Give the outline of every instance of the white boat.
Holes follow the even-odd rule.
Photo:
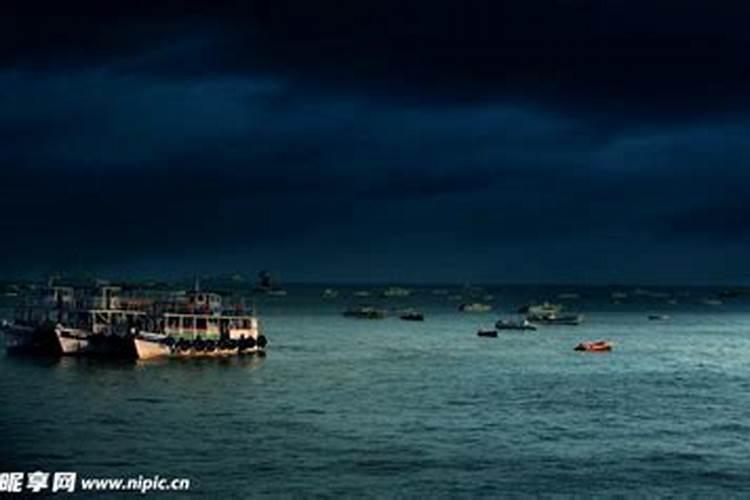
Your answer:
[[[563,306],[559,304],[555,304],[547,302],[543,302],[542,304],[533,304],[524,306],[519,309],[519,313],[525,314],[530,321],[537,319],[559,314],[563,310]]]
[[[537,326],[532,323],[526,319],[519,320],[507,319],[501,319],[496,322],[495,327],[498,330],[509,330],[532,331],[537,330]]]
[[[89,353],[89,344],[91,332],[88,330],[66,327],[59,324],[55,328],[55,334],[60,348],[60,352],[64,355],[77,355]]]
[[[526,318],[529,322],[549,325],[578,325],[582,323],[584,319],[583,314],[563,314],[564,307],[559,304],[554,304],[546,302],[536,305],[530,305],[522,307],[519,311],[526,314]]]
[[[232,313],[223,309],[221,305],[221,298],[218,294],[195,291],[189,293],[186,303],[170,307],[162,314],[156,323],[157,327],[154,331],[140,331],[132,338],[137,358],[143,360],[174,357],[215,357],[246,354],[264,353],[267,345],[267,338],[262,334],[258,318],[254,315],[239,311]]]
[[[412,292],[408,289],[400,287],[389,287],[384,290],[381,294],[382,297],[387,298],[392,298],[409,297]]]
[[[464,303],[459,306],[459,311],[464,312],[479,313],[488,312],[492,310],[492,306],[484,303],[475,302],[473,303]]]

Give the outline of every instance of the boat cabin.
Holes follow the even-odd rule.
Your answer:
[[[116,335],[122,336],[127,334],[146,329],[150,327],[150,321],[146,313],[142,311],[130,310],[104,309],[87,309],[77,311],[72,317],[70,322],[72,326],[83,329],[87,329],[95,334]]]
[[[227,338],[238,339],[242,337],[256,337],[258,330],[258,321],[256,317],[247,315],[215,315],[184,313],[164,313],[164,319],[163,332],[168,335],[180,338],[193,339],[199,336],[204,339],[214,339]]]

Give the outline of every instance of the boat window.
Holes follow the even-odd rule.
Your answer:
[[[205,330],[207,327],[207,322],[206,318],[197,318],[196,321],[196,328],[199,329]]]
[[[192,329],[193,327],[194,318],[187,316],[183,318],[183,324],[184,328],[188,329]]]
[[[243,322],[243,328],[247,329],[251,329],[252,327],[252,320],[248,319],[244,319]]]
[[[177,317],[168,317],[167,324],[169,329],[170,328],[178,328],[179,326],[179,321]]]

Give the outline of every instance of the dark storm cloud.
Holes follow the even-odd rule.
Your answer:
[[[470,100],[503,97],[540,100],[554,105],[612,109],[622,112],[661,113],[734,109],[739,102],[745,107],[749,70],[746,55],[749,39],[745,27],[750,17],[750,9],[735,2],[716,5],[697,0],[658,2],[631,1],[543,0],[524,2],[442,2],[409,1],[346,2],[285,0],[245,2],[132,2],[117,5],[110,2],[55,2],[43,9],[28,1],[5,7],[2,56],[7,65],[39,66],[104,64],[121,61],[123,70],[178,76],[271,72],[292,78],[321,79],[324,86],[351,87],[398,97]]]
[[[570,1],[534,2],[262,2],[56,3],[45,7],[5,4],[0,29],[0,227],[7,240],[0,248],[6,270],[39,269],[38,262],[61,267],[114,266],[135,262],[207,262],[206,269],[276,265],[305,278],[361,276],[361,267],[412,279],[627,279],[657,269],[661,276],[679,276],[684,267],[739,248],[750,235],[739,226],[748,209],[747,83],[747,7],[707,6],[702,2]],[[730,258],[723,269],[704,262],[700,276],[728,276]]]

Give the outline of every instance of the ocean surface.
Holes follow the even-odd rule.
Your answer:
[[[0,471],[76,471],[79,476],[101,477],[170,476],[191,478],[191,491],[173,494],[179,498],[320,497],[509,497],[565,495],[578,496],[748,496],[750,492],[750,297],[731,298],[716,306],[702,303],[718,289],[667,289],[670,299],[630,288],[578,288],[488,287],[495,310],[486,314],[458,313],[459,300],[421,287],[410,298],[352,299],[352,291],[367,287],[341,288],[337,300],[322,300],[322,287],[289,287],[289,296],[255,298],[270,343],[267,356],[219,360],[177,360],[143,363],[68,358],[54,360],[0,356]],[[530,301],[545,299],[568,303],[568,309],[586,314],[583,326],[546,326],[535,332],[501,332],[498,339],[476,337],[476,331]],[[344,318],[340,311],[356,303],[377,303],[393,309],[414,306],[426,314],[424,323],[400,321],[395,314],[381,321]],[[601,339],[615,342],[613,353],[574,353],[578,341]],[[579,299],[561,301],[555,297],[562,291],[580,293]],[[670,321],[648,321],[648,313],[669,313]],[[611,291],[628,292],[621,304],[612,304]]]

